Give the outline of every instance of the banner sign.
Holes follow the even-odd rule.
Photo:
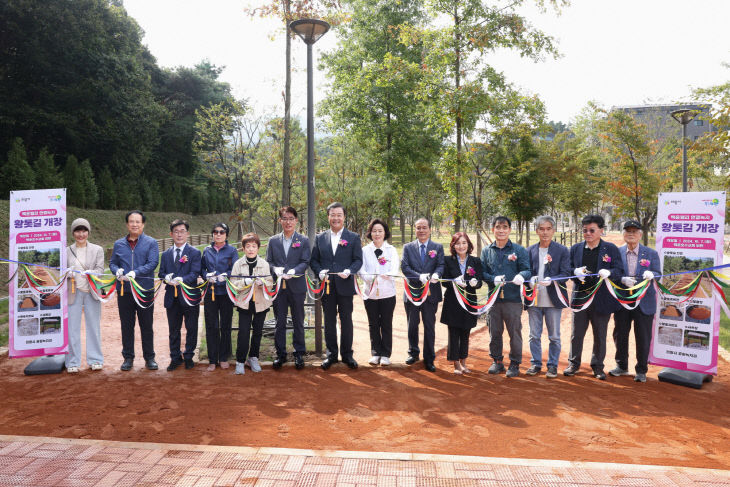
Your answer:
[[[68,343],[66,293],[66,286],[59,281],[66,267],[66,189],[10,191],[9,248],[9,260],[25,263],[26,267],[13,263],[9,266],[12,279],[9,289],[9,356],[13,358],[66,353]]]
[[[716,375],[721,307],[710,280],[705,275],[695,284],[698,272],[689,272],[662,278],[662,284],[674,294],[658,293],[658,308],[653,325],[653,333],[649,363],[678,369]],[[661,262],[662,274],[670,274],[707,268],[723,264],[723,241],[725,218],[726,192],[688,192],[684,193],[660,193],[658,203],[656,246]]]

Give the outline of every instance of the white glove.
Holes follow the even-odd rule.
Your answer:
[[[478,280],[475,278],[473,278],[469,280],[469,285],[472,287],[476,287],[478,284]]]
[[[465,287],[466,285],[465,280],[464,282],[463,276],[458,276],[454,281],[457,285],[461,287]]]
[[[287,280],[292,278],[295,274],[295,270],[293,269],[291,269],[285,273],[282,277]]]
[[[504,275],[494,276],[494,282],[495,286],[500,284],[504,282],[505,275],[504,277]]]
[[[576,268],[574,270],[574,275],[577,276],[582,283],[585,282],[584,276],[587,274],[585,265],[584,267]]]
[[[206,279],[211,283],[215,283],[217,280],[216,276],[215,278],[216,273],[215,270],[214,272],[210,272],[206,274]]]
[[[227,274],[227,273],[223,272],[225,273],[220,274],[217,279],[219,283],[220,282],[225,282]]]
[[[284,267],[273,267],[273,272],[278,276],[282,275],[284,272]]]
[[[551,278],[549,277],[544,277],[544,278],[541,282],[540,280],[540,285],[545,286],[549,286],[551,283]]]
[[[626,276],[621,278],[621,282],[628,288],[633,287],[636,283],[636,279],[632,277]]]
[[[530,279],[529,284],[534,287],[538,282],[539,277],[533,275]]]
[[[343,279],[347,279],[350,275],[351,273],[349,269],[345,269],[345,270],[339,273],[337,275]]]
[[[244,278],[243,281],[244,285],[247,286],[251,285],[253,281],[253,279],[251,278]]]
[[[429,278],[428,274],[420,274],[419,277],[419,279],[422,284],[426,284],[426,283],[429,279]]]
[[[436,273],[435,273],[431,275],[430,282],[436,284],[434,283],[438,283],[440,276]]]
[[[179,276],[173,279],[172,282],[173,285],[178,286],[183,283],[183,278]]]
[[[92,270],[84,270],[83,273],[85,275],[96,275],[96,273]]]
[[[164,282],[167,284],[171,284],[171,281],[173,277],[173,273],[168,273],[164,278]]]
[[[327,280],[328,278],[328,274],[329,270],[328,269],[324,269],[320,271],[319,275],[319,279],[322,280]]]
[[[525,280],[523,276],[520,274],[516,274],[514,278],[513,279],[512,283],[519,286],[523,284],[524,284]]]
[[[121,278],[124,274],[124,270],[123,268],[119,268],[116,272],[116,276],[117,278]]]
[[[644,280],[653,280],[654,278],[655,277],[653,272],[649,270],[646,270],[643,274],[642,276]]]
[[[128,279],[126,280],[134,279],[136,278],[136,274],[135,271],[130,271],[124,276]]]
[[[609,278],[609,277],[611,273],[609,269],[600,269],[598,272],[599,277],[604,278],[604,279]]]

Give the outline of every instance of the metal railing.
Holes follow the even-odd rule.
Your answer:
[[[572,246],[573,244],[578,242],[581,237],[579,234],[578,230],[574,229],[569,231],[563,232],[558,235],[558,239],[559,243],[565,246]]]

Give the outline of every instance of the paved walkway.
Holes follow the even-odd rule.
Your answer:
[[[571,486],[588,485],[611,486],[730,486],[730,471],[672,467],[436,455],[396,453],[296,450],[285,449],[137,443],[0,435],[0,486],[177,486],[203,487],[220,486],[267,486],[278,487],[301,486],[526,486]]]

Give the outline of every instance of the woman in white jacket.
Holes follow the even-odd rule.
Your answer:
[[[262,285],[271,286],[273,282],[269,265],[265,259],[259,257],[260,240],[256,233],[250,233],[243,236],[242,241],[244,256],[235,262],[232,269],[232,276],[249,276],[251,277],[234,278],[230,281],[238,288],[252,285],[255,293],[250,301],[243,303],[249,292],[240,292],[235,303],[239,313],[239,326],[237,342],[235,374],[241,375],[245,373],[245,365],[249,365],[252,371],[261,373],[261,368],[258,360],[259,350],[265,318],[273,301],[265,298]]]
[[[372,356],[369,362],[372,365],[390,365],[390,358],[392,350],[392,324],[393,314],[396,302],[396,294],[394,278],[399,277],[400,261],[396,249],[386,241],[390,238],[390,231],[388,225],[383,220],[376,218],[369,223],[366,236],[371,242],[363,248],[363,265],[358,273],[365,283],[363,291],[364,303],[368,318],[371,344],[371,352]]]

